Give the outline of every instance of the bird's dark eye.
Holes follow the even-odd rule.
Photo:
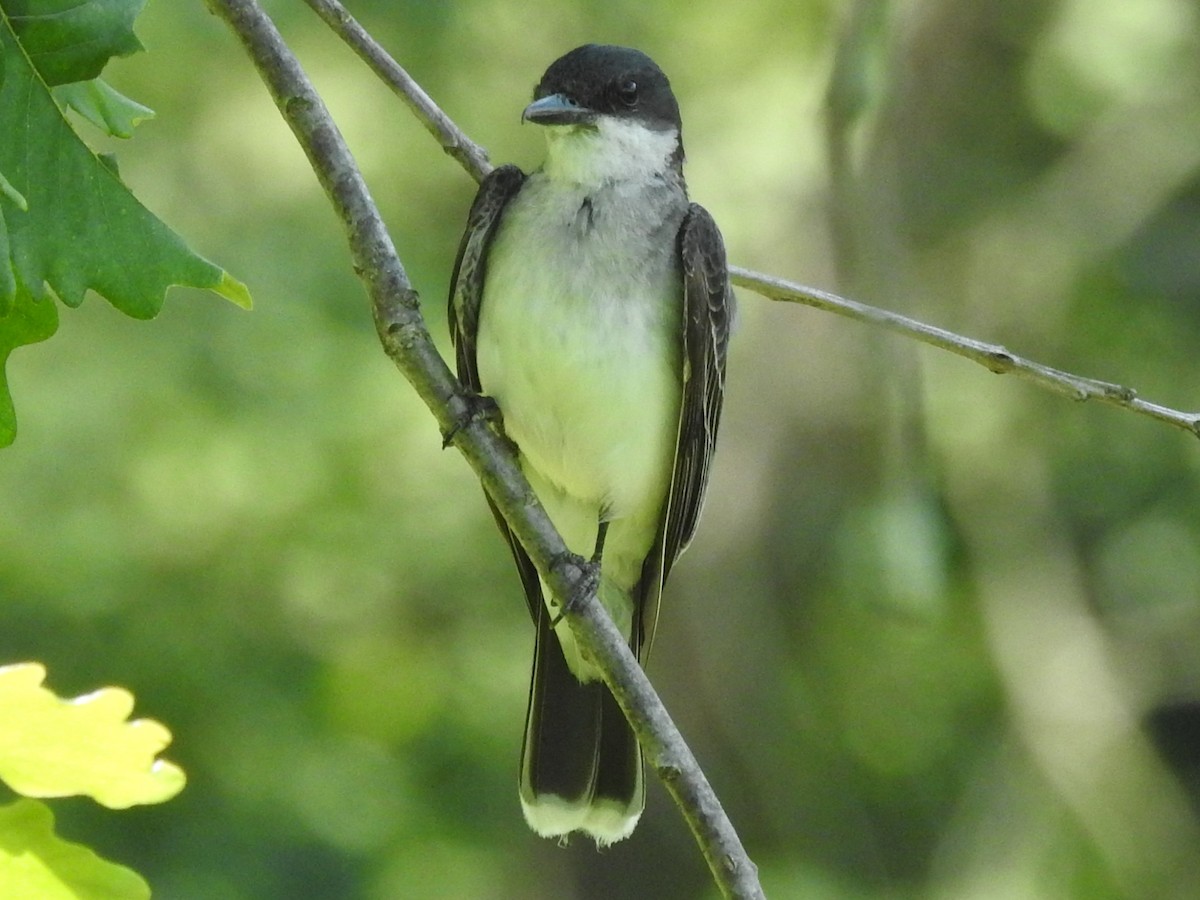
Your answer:
[[[627,79],[619,84],[617,89],[618,95],[622,103],[627,107],[632,109],[637,106],[639,86],[637,82],[632,79]]]

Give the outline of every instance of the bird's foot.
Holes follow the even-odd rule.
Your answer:
[[[561,572],[573,585],[571,592],[561,600],[560,608],[551,622],[552,629],[560,623],[566,614],[576,611],[588,598],[594,596],[599,589],[601,578],[601,569],[598,560],[588,560],[576,554],[568,552],[560,555],[554,560],[553,569]]]
[[[497,430],[502,434],[502,415],[498,404],[491,396],[464,391],[460,396],[464,403],[466,409],[442,436],[442,445],[444,450],[452,445],[459,433],[477,421],[485,421],[497,426]]]

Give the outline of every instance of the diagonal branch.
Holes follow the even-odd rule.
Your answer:
[[[744,269],[730,266],[733,283],[775,300],[800,303],[860,321],[871,323],[973,361],[998,374],[1016,374],[1048,390],[1062,394],[1078,401],[1095,400],[1129,410],[1182,429],[1200,438],[1200,413],[1185,413],[1140,399],[1132,388],[1072,374],[1016,355],[1001,345],[981,342],[905,316],[844,298],[835,294]]]
[[[485,150],[473,141],[446,115],[420,86],[337,0],[304,0],[329,26],[408,107],[448,154],[457,160],[477,183],[492,169]]]
[[[1076,375],[1018,356],[1003,346],[984,342],[828,292],[734,266],[729,267],[735,284],[773,300],[800,303],[856,320],[871,323],[973,361],[998,374],[1016,374],[1047,390],[1081,401],[1095,400],[1152,418],[1200,437],[1200,412],[1188,413],[1140,399],[1133,388]],[[477,182],[491,169],[485,154],[434,102],[405,71],[350,15],[337,0],[305,0],[373,70],[399,95],[450,155],[454,156]]]
[[[563,612],[582,647],[600,666],[610,687],[637,732],[648,761],[656,769],[687,820],[723,894],[738,898],[762,898],[755,868],[696,761],[623,638],[595,596],[595,573],[566,547],[520,471],[511,449],[483,417],[472,416],[467,396],[438,353],[424,324],[414,291],[353,158],[325,106],[257,0],[208,0],[209,7],[229,24],[245,48],[306,155],[345,228],[353,262],[370,296],[380,338],[385,350],[432,411],[444,433],[450,434],[555,594],[566,599]]]

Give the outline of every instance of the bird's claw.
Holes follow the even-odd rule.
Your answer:
[[[573,553],[568,552],[557,557],[553,566],[554,570],[564,571],[564,575],[572,580],[573,587],[569,595],[562,599],[560,609],[550,623],[552,629],[558,625],[568,613],[574,612],[590,597],[596,594],[600,586],[601,570],[599,562],[586,559]],[[579,577],[571,578],[576,572]]]
[[[442,436],[442,446],[444,450],[452,445],[459,433],[475,422],[482,420],[498,425],[502,422],[501,411],[496,401],[492,397],[482,394],[464,392],[461,397],[466,407],[465,411]]]

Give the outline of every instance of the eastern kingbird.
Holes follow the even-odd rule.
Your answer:
[[[468,388],[494,399],[528,480],[570,549],[600,565],[600,600],[643,660],[655,628],[662,587],[675,561],[694,534],[705,491],[722,406],[727,346],[734,305],[722,238],[710,215],[686,196],[679,108],[664,72],[639,50],[587,44],[554,61],[538,84],[521,120],[544,126],[549,146],[544,164],[529,176],[510,164],[486,176],[471,208],[453,272],[449,315],[459,377]],[[530,560],[493,506],[498,523],[512,550],[536,628],[536,645],[520,775],[520,799],[529,827],[544,837],[562,837],[581,830],[602,846],[629,836],[644,807],[643,766],[635,736],[592,662],[581,651]]]

